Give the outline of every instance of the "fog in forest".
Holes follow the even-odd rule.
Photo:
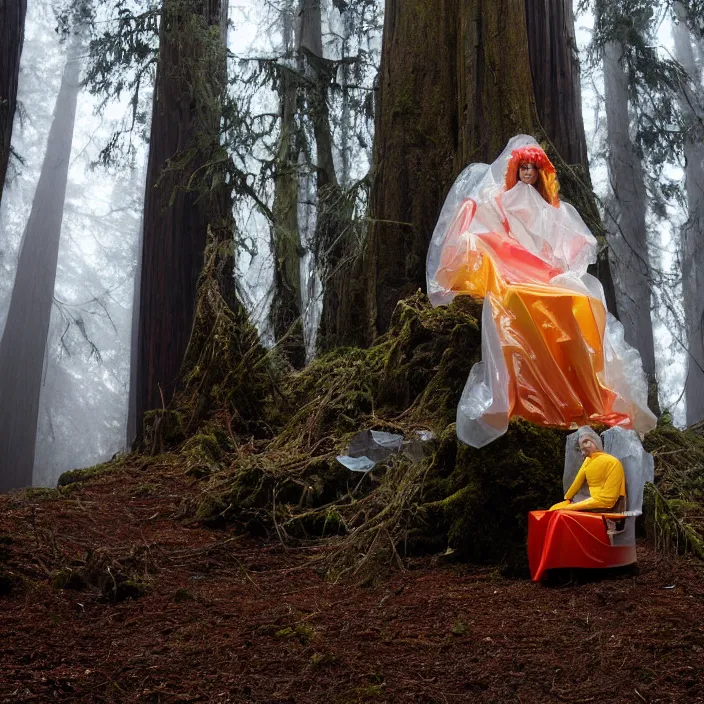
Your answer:
[[[149,119],[132,125],[128,91],[103,106],[101,96],[77,89],[64,198],[56,263],[56,277],[44,351],[40,349],[41,381],[32,484],[52,487],[63,471],[102,462],[125,450],[135,283],[148,151]],[[50,199],[37,190],[50,149],[49,133],[59,134],[70,117],[56,107],[67,68],[85,66],[86,45],[58,34],[53,0],[38,0],[28,4],[12,145],[14,153],[0,206],[0,331],[8,318],[13,289],[28,281],[16,281],[23,236],[34,211],[39,218]],[[381,48],[382,3],[375,9],[378,26],[355,32],[339,9],[340,3],[322,3],[322,49],[326,59],[338,61],[365,51],[365,68],[343,79],[360,85],[360,93],[369,97],[364,105],[346,105],[343,91],[332,95],[329,106],[333,140],[332,155],[336,180],[346,188],[361,181],[372,167],[373,91]],[[662,211],[645,206],[648,255],[658,273],[652,293],[655,362],[661,408],[673,414],[676,424],[684,424],[685,339],[679,270],[679,233],[687,218],[684,204],[671,198]],[[273,208],[274,183],[255,180],[263,164],[276,153],[281,128],[275,125],[241,157],[242,168],[253,174],[253,198],[240,198],[235,205],[238,245],[238,289],[266,345],[273,345],[276,338],[270,315],[275,292],[271,227],[258,200]],[[275,88],[258,77],[259,60],[276,58],[295,67],[292,46],[299,39],[282,18],[293,2],[267,3],[250,0],[230,5],[228,70],[234,99],[246,101],[249,111],[277,115],[280,97]],[[310,129],[305,150],[300,150],[297,174],[297,219],[300,235],[300,284],[305,354],[309,361],[314,354],[322,303],[322,283],[313,252],[316,226],[316,140]],[[585,70],[594,21],[590,13],[577,16],[577,37],[583,62],[582,97],[593,184],[605,213],[612,206],[607,166],[608,136],[606,122],[604,73],[599,66]],[[672,22],[663,20],[657,32],[658,50],[663,56],[675,54]],[[123,153],[118,163],[102,165],[101,153],[120,130]],[[682,181],[682,164],[670,162],[662,170],[663,183]],[[139,110],[149,116],[151,90],[141,91]],[[108,10],[98,9],[98,25],[115,21]],[[357,208],[365,208],[365,195],[361,188]]]
[[[143,164],[147,146],[137,141],[131,169],[105,169],[94,165],[102,148],[123,119],[125,105],[113,104],[96,114],[99,100],[82,90],[78,94],[69,162],[50,322],[42,371],[34,470],[34,485],[54,485],[61,471],[102,461],[123,448],[129,365],[130,328],[137,239],[144,186]],[[0,210],[0,324],[4,329],[13,288],[22,238],[33,207],[40,213],[45,203],[34,203],[52,123],[67,119],[54,111],[72,43],[60,41],[51,2],[31,2],[28,8],[25,38],[12,145],[19,158],[12,161]]]

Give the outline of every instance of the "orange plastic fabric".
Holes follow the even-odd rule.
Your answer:
[[[435,275],[438,284],[449,291],[484,298],[489,296],[509,379],[509,417],[517,415],[538,424],[566,427],[597,422],[631,428],[629,415],[612,409],[617,396],[600,381],[604,366],[603,340],[606,322],[606,311],[601,300],[550,282],[563,272],[527,250],[506,231],[472,233],[469,228],[477,206],[469,198],[462,205],[454,219],[440,255],[440,264]]]
[[[528,556],[532,581],[540,581],[547,570],[561,568],[604,568],[625,566],[636,562],[636,552],[635,545],[612,545],[608,535],[604,518],[601,514],[594,514],[564,510],[556,511],[534,511],[529,513],[528,526]]]
[[[457,407],[457,438],[474,447],[483,447],[506,432],[510,417],[518,415],[539,424],[568,428],[598,422],[646,432],[657,423],[647,404],[648,386],[638,352],[625,342],[623,326],[606,311],[603,290],[598,280],[586,271],[596,259],[597,242],[573,206],[559,201],[555,169],[532,136],[516,135],[492,164],[469,164],[457,178],[447,196],[431,239],[426,262],[427,290],[432,305],[445,305],[461,294],[485,299],[482,314],[482,361],[473,366]],[[518,166],[528,160],[539,168],[535,187],[518,180]]]

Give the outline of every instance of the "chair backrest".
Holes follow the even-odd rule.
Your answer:
[[[642,509],[644,488],[645,482],[654,482],[654,461],[653,456],[645,451],[638,435],[635,431],[616,427],[612,427],[601,435],[604,447],[604,451],[618,458],[621,462],[624,468],[626,484],[627,512],[632,515],[641,515]]]

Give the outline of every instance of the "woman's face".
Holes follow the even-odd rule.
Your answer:
[[[590,457],[593,453],[598,451],[598,447],[592,438],[588,436],[583,436],[579,441],[579,445],[581,452],[584,457]]]
[[[519,167],[519,177],[522,182],[528,185],[535,185],[538,178],[538,170],[534,163],[528,162],[522,162]]]

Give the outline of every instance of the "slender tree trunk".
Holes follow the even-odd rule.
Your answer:
[[[690,31],[686,25],[683,7],[678,2],[676,9],[680,22],[674,28],[675,47],[676,57],[698,90],[698,94],[687,86],[683,86],[680,105],[688,127],[688,135],[684,142],[686,187],[688,210],[688,219],[682,230],[682,284],[688,354],[688,369],[685,386],[687,424],[691,425],[704,419],[704,264],[701,259],[704,248],[704,146],[701,141],[704,130],[704,107],[702,103],[701,73],[695,61]]]
[[[169,403],[192,329],[198,275],[202,267],[210,204],[206,184],[211,164],[223,157],[219,139],[221,114],[220,97],[226,80],[221,64],[225,44],[228,0],[164,0],[161,21],[159,58],[155,88],[146,189],[139,308],[138,356],[136,378],[136,416],[140,430],[144,412]]]
[[[137,261],[133,289],[133,302],[131,326],[130,363],[130,371],[126,431],[126,449],[129,450],[137,437],[139,430],[139,425],[137,421],[137,384],[138,352],[139,316],[141,273],[141,254],[143,247],[143,233],[144,227],[142,219],[140,223],[137,247]]]
[[[0,200],[1,202],[10,152],[11,137],[16,105],[20,60],[24,37],[24,28],[26,12],[26,0],[0,0]]]
[[[341,78],[342,100],[340,118],[340,185],[344,188],[348,188],[350,184],[351,160],[352,156],[353,125],[352,125],[349,87],[351,82],[354,82],[352,68],[349,63],[344,63],[341,67]],[[349,8],[342,13],[343,29],[341,51],[342,58],[349,58],[350,42],[354,32],[354,21],[352,13]]]
[[[345,343],[348,339],[340,334],[340,316],[347,308],[347,303],[341,298],[355,285],[350,280],[350,265],[359,254],[358,226],[352,222],[354,207],[352,200],[356,195],[350,192],[350,158],[352,134],[348,89],[351,77],[351,66],[345,62],[341,68],[343,93],[340,120],[340,186],[328,190],[328,201],[329,205],[323,238],[319,242],[318,258],[323,264],[319,269],[323,287],[322,308],[316,348],[323,351]],[[349,42],[354,30],[352,13],[348,7],[343,16],[342,57],[348,58]]]
[[[301,0],[300,24],[298,30],[298,44],[299,56],[305,57],[304,65],[307,76],[311,81],[312,86],[308,93],[308,113],[313,125],[316,147],[316,167],[319,192],[326,187],[338,185],[334,162],[332,133],[330,125],[328,101],[328,87],[330,83],[329,66],[324,57],[322,35],[321,0]]]
[[[425,286],[425,259],[430,238],[447,191],[461,169],[469,162],[492,161],[513,135],[524,132],[563,145],[566,155],[548,145],[549,154],[556,159],[564,192],[582,211],[597,212],[587,185],[567,176],[575,171],[562,169],[566,162],[585,166],[584,130],[571,131],[582,122],[574,54],[570,47],[571,33],[564,31],[572,12],[565,1],[559,20],[530,22],[530,33],[525,18],[551,17],[545,0],[467,0],[387,0],[376,119],[374,184],[371,195],[371,223],[363,258],[356,261],[348,275],[340,278],[336,298],[341,302],[328,333],[334,344],[367,344],[387,329],[397,301]],[[543,88],[541,109],[537,111],[534,84],[545,80],[538,66],[531,72],[531,54],[549,56],[551,87]],[[529,40],[541,42],[534,53],[529,50]]]
[[[647,246],[646,213],[646,193],[641,162],[629,135],[628,88],[628,74],[623,62],[623,46],[617,41],[609,41],[604,48],[604,73],[609,153],[608,158],[609,177],[613,194],[612,202],[606,216],[611,266],[614,278],[618,316],[624,327],[626,341],[639,350],[649,385],[649,407],[658,415],[659,409],[655,371],[655,361],[651,312],[651,274]]]
[[[275,287],[271,313],[271,321],[276,341],[282,344],[286,356],[295,367],[303,367],[306,358],[303,334],[301,276],[300,266],[301,256],[301,243],[298,219],[298,159],[300,151],[300,139],[296,124],[297,94],[298,81],[288,68],[283,68],[280,77],[280,97],[281,133],[277,158],[273,212],[274,218],[272,237],[275,260],[274,279]],[[292,56],[294,48],[294,19],[293,0],[288,0],[282,12],[285,56]]]
[[[47,143],[47,149],[20,251],[15,281],[6,324],[0,346],[0,485],[2,491],[32,484],[38,411],[42,373],[52,303],[77,100],[80,89],[79,39],[75,37],[69,50]]]
[[[328,102],[328,92],[332,78],[330,62],[325,60],[323,52],[321,10],[321,0],[302,0],[301,20],[299,28],[299,54],[305,58],[305,71],[312,84],[307,93],[308,114],[313,126],[316,150],[317,198],[317,216],[314,240],[314,257],[325,293],[319,335],[319,346],[325,349],[330,317],[339,305],[335,283],[338,276],[338,266],[347,249],[345,234],[350,224],[350,209],[336,172]]]

